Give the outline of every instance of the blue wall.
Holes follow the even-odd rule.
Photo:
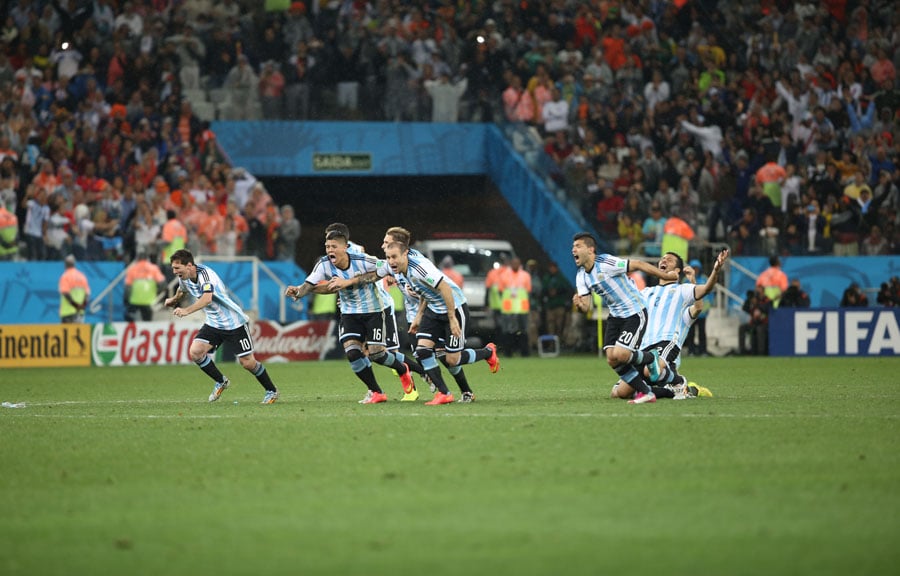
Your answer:
[[[853,281],[863,288],[878,287],[893,276],[900,276],[900,256],[840,257],[797,257],[782,257],[782,268],[790,280],[799,278],[801,287],[809,294],[812,307],[838,307],[844,291]],[[732,266],[728,288],[743,299],[748,290],[754,290],[755,280]],[[754,273],[759,274],[769,267],[768,257],[739,257],[734,260]],[[875,301],[870,301],[870,305],[875,305]]]
[[[477,175],[486,173],[485,134],[486,124],[387,123],[365,122],[279,122],[214,122],[212,127],[233,165],[243,167],[257,176],[418,176],[441,175]],[[312,155],[316,154],[367,154],[371,156],[371,170],[314,170]]]
[[[61,262],[0,262],[0,276],[3,280],[0,286],[0,324],[24,324],[57,323],[59,319],[58,309],[59,305],[58,281],[65,265]],[[209,264],[220,276],[225,284],[246,308],[250,306],[252,294],[252,276],[250,263],[230,263],[216,262]],[[77,267],[87,276],[93,298],[98,296],[115,278],[123,270],[123,264],[115,262],[80,262]],[[280,293],[278,285],[260,271],[259,278],[260,317],[278,321]],[[110,321],[109,306],[112,302],[112,321],[122,321],[124,317],[124,287],[121,283],[113,290],[111,300],[105,297],[101,311],[86,316],[86,323],[100,323]],[[307,273],[291,262],[267,262],[266,264],[281,281],[290,284],[299,284],[305,280]],[[287,322],[306,319],[305,311],[299,312],[288,305],[286,309]]]

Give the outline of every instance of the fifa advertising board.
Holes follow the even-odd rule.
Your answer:
[[[18,367],[60,367],[89,366],[91,362],[91,326],[83,324],[42,324],[38,325],[0,325],[0,367],[5,368]]]
[[[160,322],[130,323],[119,322],[93,325],[92,356],[94,365],[101,366],[192,364],[188,347],[199,330],[200,324],[191,322]]]
[[[895,356],[900,355],[900,310],[893,308],[811,308],[807,309],[789,308],[777,308],[769,315],[769,353],[774,356]]]

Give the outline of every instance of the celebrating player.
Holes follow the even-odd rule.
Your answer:
[[[208,399],[210,403],[218,400],[230,382],[218,369],[209,354],[224,342],[228,342],[234,347],[241,366],[253,374],[266,391],[262,404],[272,404],[278,399],[279,394],[263,364],[256,360],[247,317],[237,304],[230,298],[223,283],[217,274],[209,267],[196,265],[192,253],[184,248],[174,252],[170,258],[172,271],[179,280],[179,286],[174,296],[166,299],[165,306],[176,307],[187,293],[196,299],[190,306],[174,308],[174,316],[181,318],[203,309],[207,319],[190,345],[189,352],[191,358],[216,384]]]
[[[302,286],[287,286],[285,295],[297,299],[316,291],[338,292],[341,312],[340,329],[340,339],[353,371],[369,390],[360,403],[371,404],[386,402],[387,397],[379,386],[371,366],[372,361],[396,370],[400,377],[405,392],[410,394],[414,389],[410,370],[407,364],[398,360],[394,353],[387,350],[387,344],[396,341],[396,327],[391,306],[375,283],[390,273],[384,262],[366,254],[348,252],[348,240],[343,230],[333,229],[327,233],[325,244],[326,255],[320,258]],[[364,344],[368,350],[368,357],[364,351]]]
[[[397,281],[409,283],[411,289],[421,296],[420,308],[410,327],[410,332],[416,334],[416,355],[437,389],[435,396],[427,405],[439,405],[453,402],[454,398],[445,384],[435,356],[436,345],[443,337],[446,351],[445,360],[449,368],[482,360],[487,361],[491,372],[495,373],[500,369],[495,344],[488,344],[484,349],[465,349],[465,330],[469,315],[468,306],[461,289],[442,273],[432,262],[422,255],[411,255],[407,244],[393,241],[385,250],[386,259]],[[462,393],[461,402],[474,402],[474,394],[465,380],[458,380]]]
[[[642,261],[623,259],[607,254],[596,255],[596,241],[590,233],[584,232],[574,235],[572,253],[578,269],[576,280],[576,293],[573,297],[573,302],[580,311],[587,312],[591,306],[591,291],[600,294],[609,309],[609,317],[605,324],[603,347],[609,366],[638,393],[628,403],[639,404],[656,402],[656,397],[641,375],[643,365],[649,366],[653,379],[658,378],[658,354],[655,350],[648,353],[637,350],[647,323],[647,313],[644,298],[626,274],[636,270],[668,280],[677,280],[678,274],[673,271],[664,271]]]

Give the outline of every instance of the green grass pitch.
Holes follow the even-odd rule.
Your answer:
[[[393,401],[381,405],[359,406],[364,389],[344,361],[267,365],[282,394],[279,404],[261,407],[262,388],[236,365],[222,366],[234,383],[218,403],[206,403],[212,383],[195,367],[56,369],[5,369],[0,372],[0,401],[27,403],[22,409],[0,408],[0,575],[15,575],[446,574],[848,575],[893,573],[900,559],[900,359],[686,358],[684,373],[712,390],[716,397],[633,406],[606,398],[615,374],[598,358],[504,359],[500,373],[491,376],[484,362],[466,369],[479,400],[471,405],[428,406],[400,402],[400,382],[388,371],[376,366],[376,374]]]

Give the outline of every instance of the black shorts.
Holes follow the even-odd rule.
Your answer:
[[[643,308],[639,313],[625,318],[621,318],[609,316],[604,322],[604,331],[603,350],[617,346],[633,350],[637,350],[646,329],[647,323],[647,312]]]
[[[417,342],[422,339],[434,341],[436,349],[442,345],[448,353],[459,352],[465,348],[465,336],[470,315],[467,303],[455,309],[454,312],[461,328],[462,338],[457,338],[451,334],[449,320],[447,314],[437,314],[427,307],[424,313],[416,336]]]
[[[644,351],[650,351],[654,349],[658,351],[660,358],[666,361],[668,365],[674,369],[676,360],[680,353],[680,347],[675,342],[664,340],[643,348]]]
[[[212,327],[206,324],[203,324],[194,339],[211,344],[213,351],[224,343],[228,343],[232,346],[236,357],[246,356],[253,353],[254,349],[251,335],[249,329],[249,324],[245,324],[236,329],[230,330],[224,330]]]
[[[383,346],[390,349],[397,347],[396,320],[389,308],[380,312],[365,314],[341,314],[339,338],[342,344],[348,340],[357,340],[369,345]]]

